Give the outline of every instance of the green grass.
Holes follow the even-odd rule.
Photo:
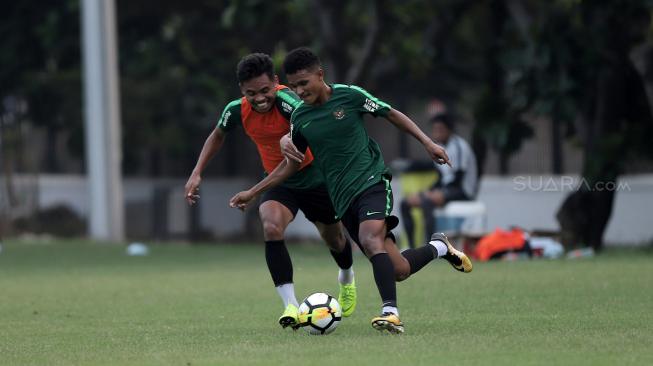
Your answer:
[[[339,365],[431,365],[436,364],[481,365],[576,365],[653,364],[653,253],[649,250],[614,252],[587,260],[477,263],[472,274],[455,273],[446,263],[438,261],[398,286],[399,303],[407,333],[398,337],[379,333],[368,322],[379,310],[379,300],[369,264],[361,255],[355,257],[359,302],[356,312],[329,336],[309,336],[302,331],[282,330],[275,322],[283,309],[267,272],[261,245],[192,246],[176,245],[155,245],[149,257],[126,257],[122,246],[90,244],[78,241],[45,243],[6,242],[0,257],[0,365],[9,365]],[[294,261],[297,296],[302,297],[314,291],[327,291],[337,296],[336,268],[324,247],[297,245],[289,247]]]

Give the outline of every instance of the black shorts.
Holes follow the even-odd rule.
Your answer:
[[[294,189],[287,187],[283,185],[279,185],[267,191],[262,195],[260,203],[271,200],[279,202],[288,208],[295,217],[299,209],[301,210],[309,221],[314,222],[319,222],[329,225],[337,222],[335,210],[329,196],[325,186],[319,186],[315,188],[306,190]]]
[[[343,216],[342,221],[350,236],[360,247],[359,230],[360,223],[369,220],[386,220],[388,236],[392,236],[390,231],[398,225],[399,221],[396,216],[391,215],[393,204],[393,195],[389,180],[384,180],[365,190],[354,199]]]

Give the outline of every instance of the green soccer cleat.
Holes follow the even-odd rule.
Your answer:
[[[340,284],[340,290],[339,294],[338,301],[341,307],[342,312],[342,316],[347,317],[351,316],[354,311],[356,307],[357,299],[357,295],[355,283],[355,279],[351,284],[345,284],[347,285]]]
[[[298,327],[299,322],[298,317],[299,317],[298,310],[296,306],[292,304],[288,304],[284,312],[278,321],[281,326],[285,328],[289,326],[295,329]]]
[[[380,316],[372,319],[371,323],[374,328],[380,331],[386,330],[393,334],[400,334],[404,333],[404,327],[398,316],[394,313],[386,312]]]
[[[467,256],[466,254],[461,251],[459,251],[453,247],[446,236],[442,233],[434,233],[431,237],[431,241],[438,240],[444,242],[447,246],[448,250],[446,254],[442,258],[446,259],[451,265],[455,269],[461,272],[467,273],[471,272],[473,268],[471,260]]]

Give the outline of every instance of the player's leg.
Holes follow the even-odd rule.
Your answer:
[[[385,246],[395,266],[395,277],[397,281],[403,281],[420,270],[434,259],[437,258],[437,253],[434,247],[428,244],[417,248],[409,248],[401,252],[399,251],[394,234],[390,231],[386,235]],[[386,221],[389,231],[398,226],[398,219],[394,216],[387,216]]]
[[[385,219],[379,220],[367,220],[360,223],[359,228],[359,239],[364,250],[369,259],[372,264],[375,281],[382,300],[382,306],[381,315],[372,319],[372,325],[375,329],[382,330],[386,330],[392,333],[403,333],[404,329],[403,324],[400,320],[397,305],[395,274],[395,269],[392,261],[388,253],[385,248],[386,228]]]
[[[346,317],[351,316],[356,308],[357,298],[353,266],[352,249],[351,243],[344,234],[342,226],[339,222],[327,225],[319,222],[314,222],[317,228],[330,250],[331,255],[339,266],[338,280],[339,284],[339,290],[338,301],[342,309],[342,315]]]
[[[448,261],[453,268],[461,272],[467,273],[472,272],[473,266],[471,261],[466,254],[461,251],[458,251],[450,242],[444,233],[434,233],[431,237],[429,244],[436,248],[439,257]],[[442,243],[446,248],[446,252],[444,249]]]
[[[384,247],[390,258],[393,264],[395,280],[399,282],[403,281],[422,268],[434,258],[431,250],[428,246],[426,249],[418,248],[418,250],[412,249],[405,250],[401,252],[398,247],[395,236],[392,232],[387,232],[384,242]]]
[[[446,260],[457,270],[463,272],[471,272],[472,268],[471,260],[462,252],[457,250],[450,243],[444,234],[440,233],[436,233],[432,235],[425,245],[418,248],[410,248],[399,253],[394,235],[389,231],[386,240],[386,248],[395,266],[395,277],[397,281],[402,281],[420,270],[434,259],[438,258],[442,258]],[[386,219],[390,231],[399,224],[395,216],[387,216]],[[431,205],[430,211],[432,212],[435,206]],[[436,220],[430,219],[434,222]]]
[[[410,263],[405,256],[403,256],[398,247],[396,243],[396,240],[392,232],[388,232],[384,241],[384,247],[390,258],[393,264],[394,270],[395,280],[398,282],[403,281],[411,275],[411,267]]]
[[[330,224],[326,224],[317,221],[313,222],[319,232],[321,237],[325,242],[338,266],[342,269],[349,269],[353,263],[353,260],[351,255],[352,251],[351,244],[344,234],[340,222]]]
[[[277,187],[263,194],[261,205],[259,207],[259,214],[262,222],[265,242],[265,256],[269,271],[276,289],[284,304],[285,310],[279,320],[281,327],[297,325],[297,312],[298,304],[294,290],[292,262],[284,241],[285,229],[294,218],[297,211],[291,204],[287,204],[287,193],[285,187]]]
[[[428,243],[418,248],[410,248],[400,252],[394,236],[391,232],[386,235],[385,248],[392,261],[395,268],[395,279],[399,282],[404,280],[420,270],[436,258],[441,258],[447,260],[452,266],[456,270],[467,273],[472,271],[472,265],[471,261],[463,252],[456,250],[454,246],[450,244],[448,238],[442,233],[434,233]]]
[[[342,308],[343,316],[350,316],[355,309],[357,296],[354,278],[352,251],[350,240],[344,235],[344,230],[340,222],[335,218],[336,214],[325,186],[320,186],[313,189],[307,190],[295,190],[296,198],[300,208],[304,213],[308,220],[314,223],[321,236],[329,248],[331,254],[339,268],[338,278],[340,290],[338,300]]]
[[[350,206],[343,216],[342,222],[349,233],[365,253],[372,265],[374,278],[382,301],[382,307],[381,316],[372,319],[373,327],[380,330],[387,330],[393,333],[403,333],[403,325],[399,319],[396,295],[395,267],[385,247],[387,230],[386,221],[392,209],[392,193],[390,187],[389,180],[385,180],[367,189],[354,199]],[[395,217],[392,223],[395,226],[397,222]]]

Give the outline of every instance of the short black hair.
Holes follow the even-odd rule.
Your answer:
[[[431,117],[430,122],[433,123],[441,123],[445,125],[449,130],[453,130],[454,126],[453,120],[451,118],[449,114],[445,113],[440,113]]]
[[[269,55],[262,53],[252,53],[242,58],[237,65],[237,78],[239,83],[242,83],[262,75],[266,73],[272,80],[274,77],[274,68],[272,59]]]
[[[313,51],[306,47],[300,47],[294,49],[287,54],[284,60],[283,65],[283,70],[286,75],[294,74],[301,70],[307,70],[312,68],[315,66],[320,66],[321,62],[319,58]]]

